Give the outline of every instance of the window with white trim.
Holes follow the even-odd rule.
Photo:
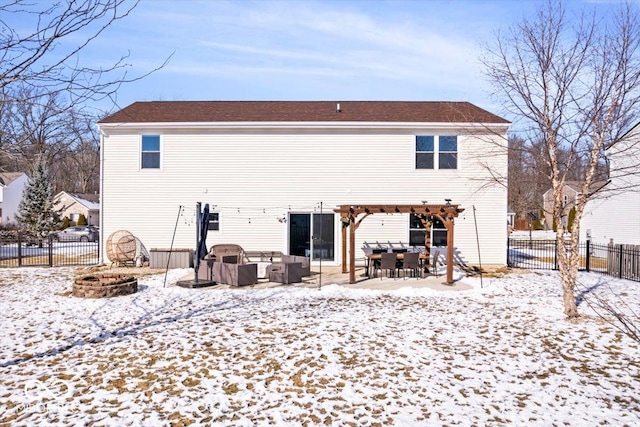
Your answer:
[[[457,136],[453,135],[416,135],[416,169],[457,169]]]
[[[434,136],[424,136],[420,135],[416,137],[416,169],[434,169]]]
[[[457,169],[457,136],[451,136],[438,136],[438,147],[439,151],[438,155],[439,165],[439,169]]]
[[[211,231],[219,231],[220,229],[219,213],[217,212],[211,212],[209,213],[209,217],[208,230]]]
[[[425,243],[425,237],[426,231],[424,225],[421,220],[418,216],[414,214],[410,214],[409,229],[409,244],[412,246],[420,246],[424,247]]]
[[[411,246],[420,246],[424,247],[426,231],[424,225],[418,216],[414,214],[410,214],[409,227],[409,242]],[[447,238],[447,230],[445,225],[440,219],[433,217],[431,220],[431,247],[443,246],[446,247],[448,243]]]
[[[142,135],[141,142],[141,169],[160,169],[160,135]]]

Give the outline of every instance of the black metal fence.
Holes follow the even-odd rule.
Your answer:
[[[0,236],[0,267],[43,266],[59,266],[90,265],[97,264],[99,260],[99,242],[57,242],[52,236],[42,239],[35,238],[25,233],[16,231],[1,231]]]
[[[592,271],[629,280],[640,281],[640,246],[619,244],[597,244],[587,241],[579,243],[579,252],[580,256],[579,269],[583,271]],[[510,267],[530,269],[554,270],[558,267],[556,242],[551,240],[526,240],[508,239],[507,262]]]

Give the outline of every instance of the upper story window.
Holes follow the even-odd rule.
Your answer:
[[[160,169],[160,135],[142,135],[141,150],[141,169]]]
[[[457,136],[445,135],[441,136],[425,135],[418,135],[416,138],[416,169],[457,169]]]
[[[457,136],[439,136],[439,169],[457,169]]]
[[[416,136],[416,169],[434,169],[434,136]]]

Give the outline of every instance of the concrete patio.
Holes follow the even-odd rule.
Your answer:
[[[354,289],[392,290],[406,287],[419,288],[428,288],[440,291],[460,291],[472,289],[470,285],[464,282],[464,278],[450,285],[445,283],[447,277],[442,274],[437,277],[430,275],[423,278],[403,277],[390,278],[385,276],[369,278],[365,276],[365,268],[356,266],[356,283],[349,285],[349,273],[342,273],[341,267],[329,266],[323,266],[321,270],[315,265],[312,269],[312,275],[308,277],[303,277],[303,282],[285,285],[260,278],[258,284],[238,287],[221,284],[202,289],[256,289],[286,286],[301,287],[319,287],[321,282],[322,286],[336,284]],[[192,280],[194,276],[192,272],[180,280]]]

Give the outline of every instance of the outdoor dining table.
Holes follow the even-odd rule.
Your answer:
[[[371,253],[369,254],[365,254],[367,259],[366,262],[366,266],[365,270],[366,270],[367,277],[372,277],[371,270],[375,266],[375,261],[379,261],[382,257],[382,253]],[[424,253],[420,253],[419,260],[421,264],[420,266],[421,270],[425,265],[425,260],[429,261],[428,260],[428,255]],[[404,259],[404,254],[407,252],[396,252],[396,259],[400,261]]]

